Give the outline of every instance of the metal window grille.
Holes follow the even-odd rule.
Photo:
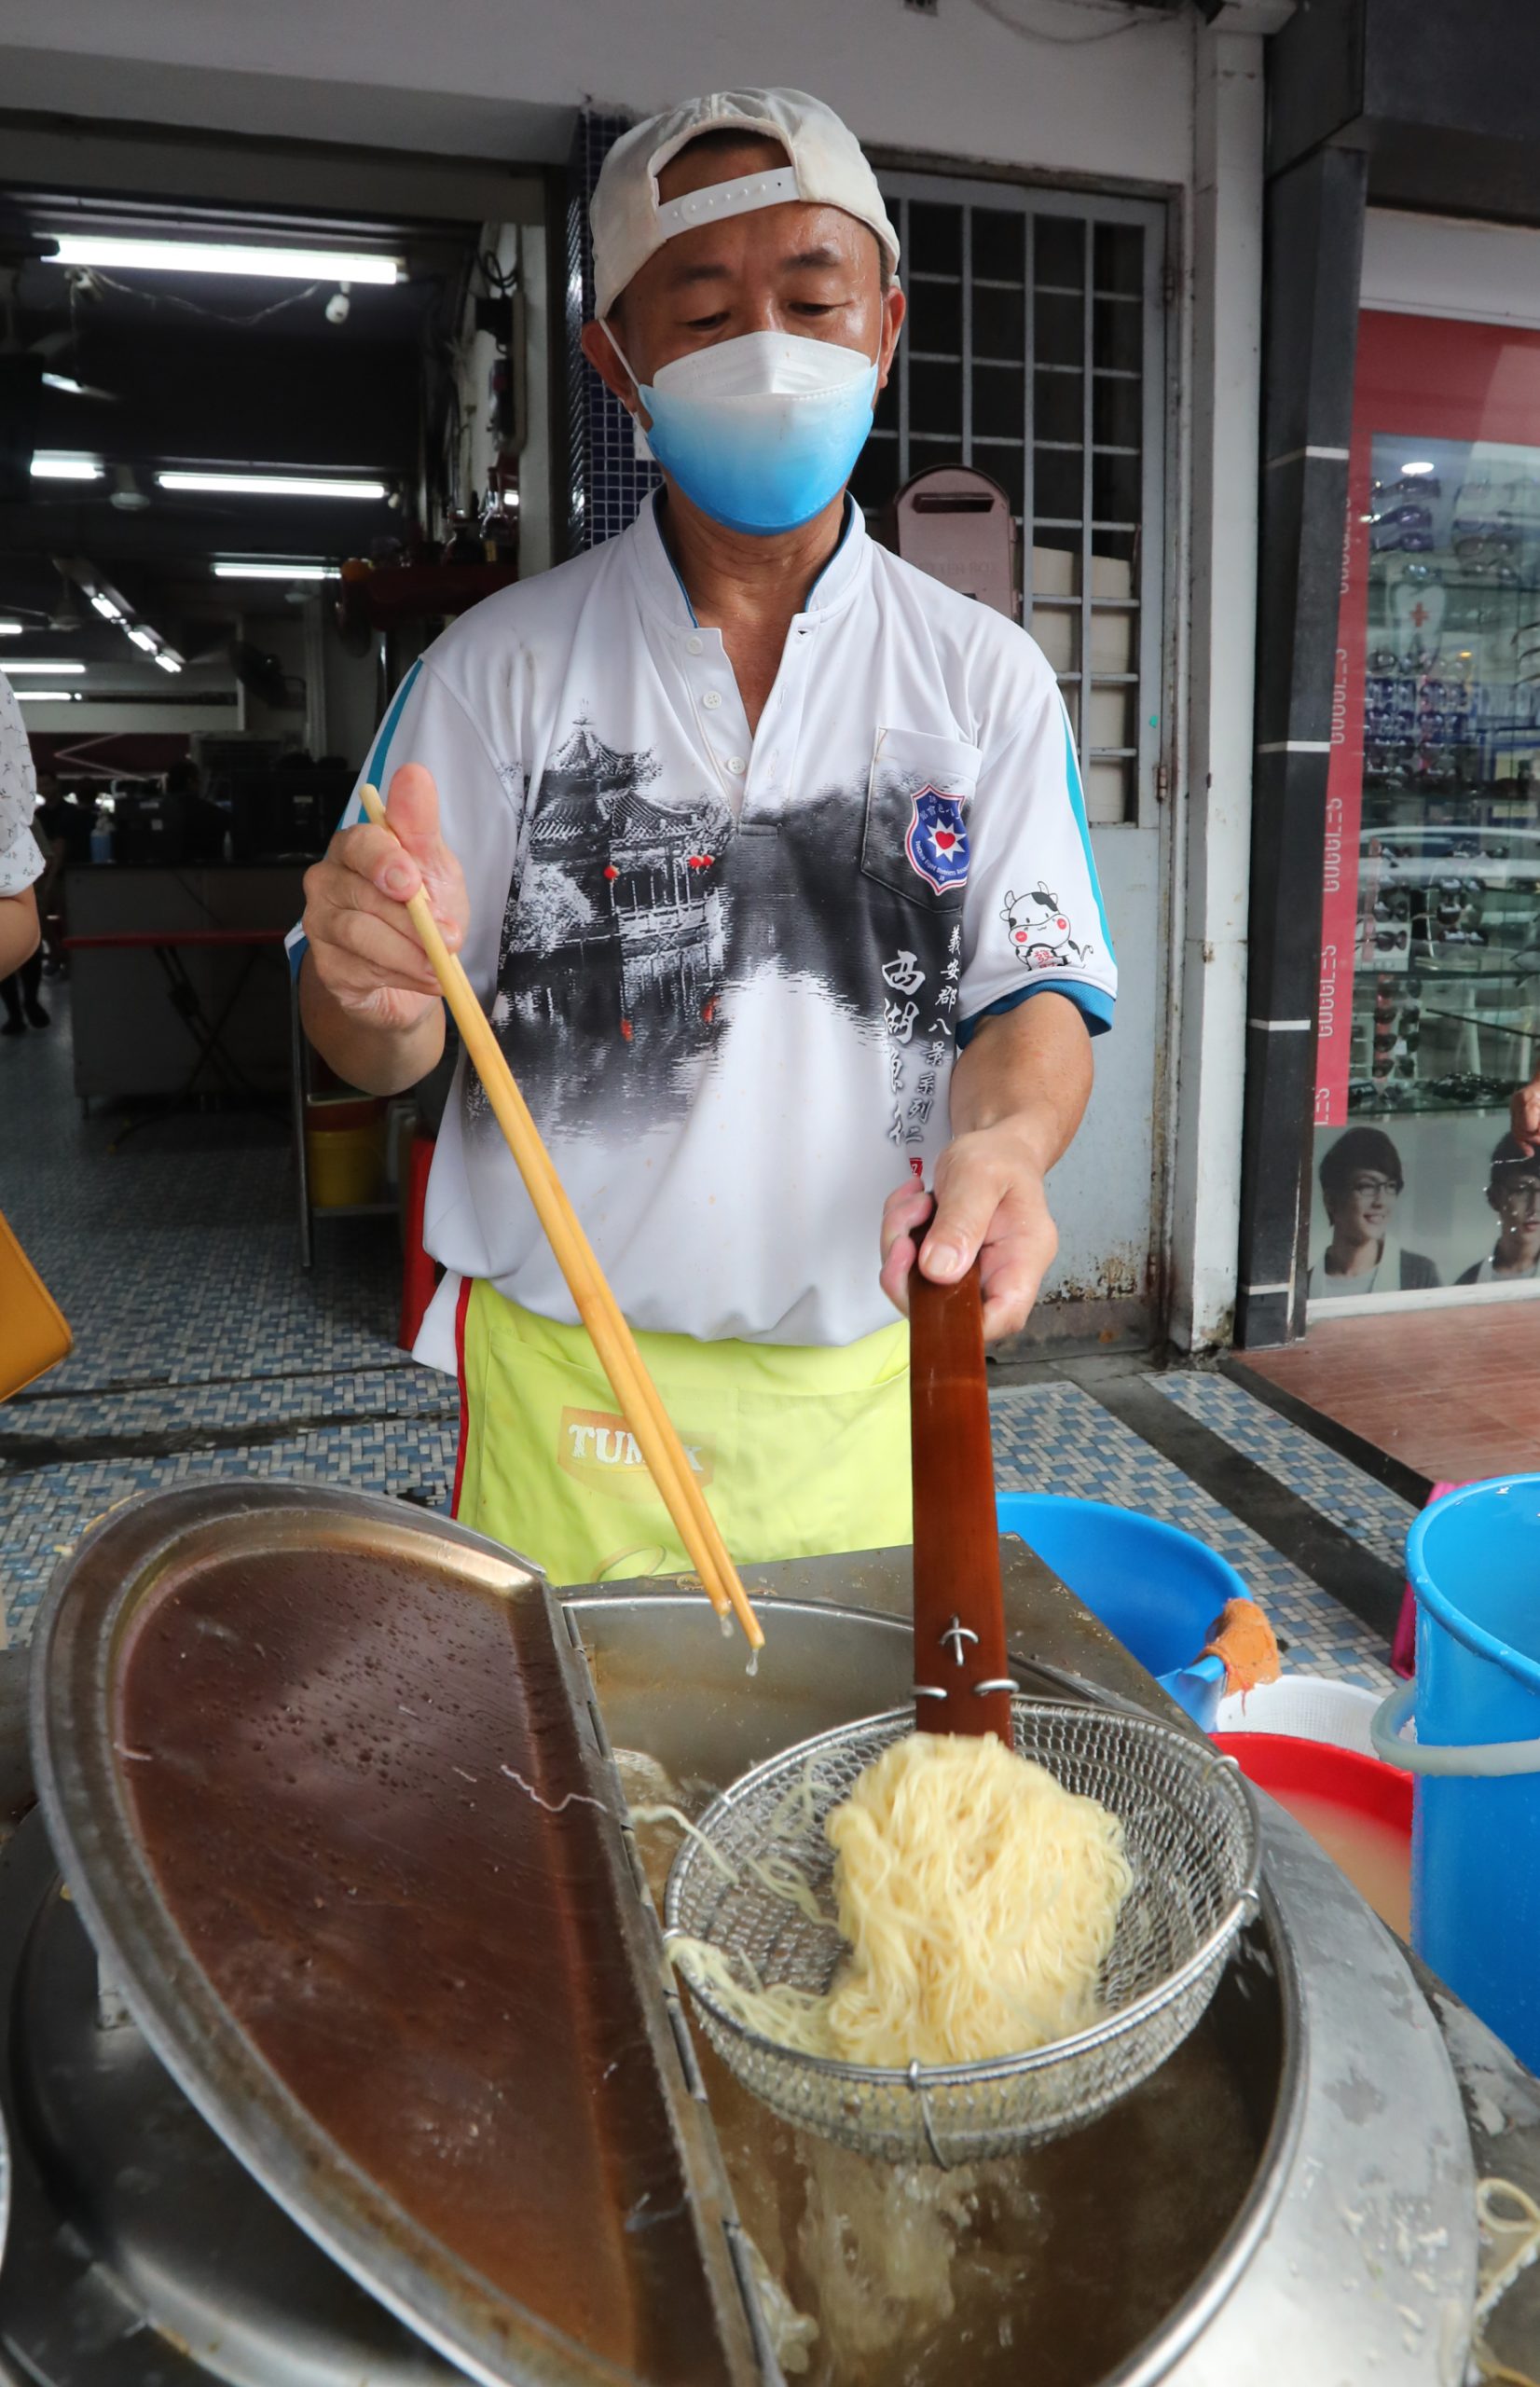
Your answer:
[[[656,468],[636,458],[631,417],[584,359],[578,340],[583,325],[593,314],[595,292],[588,206],[605,155],[631,120],[623,115],[579,111],[568,162],[567,187],[565,325],[569,400],[566,553],[572,556],[626,530],[634,519],[647,492],[661,483]]]
[[[859,501],[874,515],[910,476],[930,465],[963,462],[988,474],[1006,488],[1021,535],[1024,617],[1055,669],[1077,740],[1090,820],[1106,824],[1137,819],[1141,795],[1152,796],[1160,746],[1164,405],[1163,211],[1157,202],[1084,198],[914,173],[881,176],[901,242],[909,312],[894,369],[853,482]]]

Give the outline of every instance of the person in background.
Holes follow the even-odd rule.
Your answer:
[[[1440,1284],[1437,1269],[1429,1257],[1402,1249],[1394,1233],[1395,1212],[1405,1181],[1397,1148],[1382,1130],[1361,1125],[1343,1133],[1323,1157],[1318,1170],[1324,1204],[1332,1231],[1330,1244],[1310,1269],[1307,1298],[1312,1301],[1376,1292],[1430,1290]]]
[[[48,847],[62,846],[65,865],[89,862],[92,812],[75,791],[62,791],[50,775],[38,775],[39,803],[34,821]]]
[[[21,981],[23,973],[35,965],[40,934],[34,886],[45,869],[44,856],[33,832],[32,821],[36,801],[36,787],[29,743],[19,705],[8,682],[0,673],[0,981],[7,1015],[0,1035],[19,1033],[24,1018],[37,1013],[36,1024],[47,1025],[47,1015],[36,1003],[36,978],[32,977],[30,994]]]
[[[62,976],[68,971],[64,947],[63,878],[68,855],[59,819],[67,810],[54,777],[40,772],[37,776],[38,800],[33,820],[33,833],[45,857],[44,875],[35,887],[41,938],[39,959],[43,977]]]
[[[1456,1282],[1463,1286],[1534,1279],[1540,1273],[1540,1159],[1529,1144],[1509,1134],[1499,1140],[1492,1155],[1485,1197],[1499,1220],[1499,1233],[1492,1252],[1461,1274]]]

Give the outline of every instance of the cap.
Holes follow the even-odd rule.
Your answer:
[[[604,317],[639,269],[667,241],[702,222],[790,200],[837,206],[871,228],[895,270],[899,262],[899,243],[873,171],[854,135],[833,111],[814,97],[790,89],[708,93],[649,118],[624,133],[606,155],[590,204],[598,316]],[[657,178],[671,159],[700,135],[724,130],[772,140],[787,152],[786,166],[702,188],[667,202],[660,200]]]

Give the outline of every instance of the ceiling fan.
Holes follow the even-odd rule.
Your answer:
[[[51,239],[34,233],[13,205],[0,200],[0,356],[13,361],[12,379],[35,374],[41,384],[58,394],[117,404],[118,393],[87,383],[63,369],[62,363],[76,346],[77,333],[74,324],[47,333],[31,343],[23,343],[18,330],[17,289],[23,268],[51,255],[56,244]],[[39,360],[34,369],[21,360]]]

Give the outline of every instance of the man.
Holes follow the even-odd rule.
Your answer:
[[[1540,1159],[1519,1138],[1510,1135],[1500,1139],[1492,1154],[1485,1197],[1499,1220],[1499,1233],[1492,1252],[1462,1273],[1457,1281],[1461,1286],[1534,1279],[1540,1273]]]
[[[1437,1268],[1429,1257],[1402,1249],[1395,1235],[1393,1221],[1405,1180],[1396,1146],[1382,1131],[1366,1125],[1349,1129],[1326,1152],[1318,1168],[1323,1200],[1332,1233],[1330,1243],[1310,1271],[1307,1292],[1311,1301],[1364,1293],[1433,1289],[1440,1283]]]
[[[34,886],[44,870],[44,856],[32,832],[36,789],[29,743],[18,702],[8,681],[0,673],[0,982],[10,986],[36,953],[40,935]],[[18,1030],[22,1022],[22,994],[17,989]],[[7,1002],[7,1019],[0,1034],[14,1033]],[[30,1006],[37,1010],[34,986],[30,994]]]
[[[583,346],[661,463],[665,488],[623,537],[479,607],[441,640],[400,692],[371,758],[396,834],[348,824],[308,876],[301,1005],[311,1039],[345,1078],[381,1094],[414,1084],[440,1056],[443,1008],[402,905],[419,886],[467,966],[736,1556],[746,1561],[895,1542],[910,1534],[905,1327],[890,1321],[921,1243],[928,1276],[955,1280],[981,1254],[989,1334],[1022,1326],[1056,1245],[1043,1181],[1078,1127],[1091,1084],[1090,1031],[1109,1024],[1116,982],[1066,719],[1050,668],[1020,629],[873,547],[845,492],[903,321],[897,243],[873,173],[844,124],[802,93],[712,94],[632,130],[608,158],[593,202],[598,316]],[[448,1269],[418,1353],[445,1361],[452,1311],[463,1396],[457,1513],[541,1560],[557,1581],[683,1563],[475,1083],[462,1081],[440,1135],[427,1207],[428,1246]],[[1052,935],[1020,925],[1042,902]]]

